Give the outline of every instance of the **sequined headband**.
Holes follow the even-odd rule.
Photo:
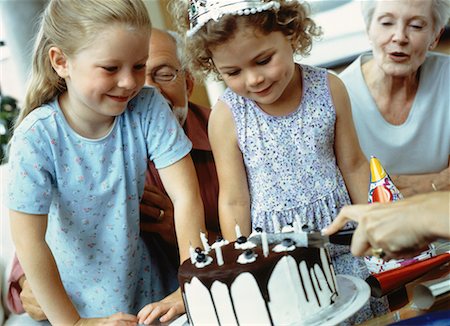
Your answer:
[[[218,21],[224,14],[241,15],[249,15],[271,9],[279,10],[280,4],[278,1],[272,1],[266,2],[263,0],[250,0],[246,1],[230,0],[189,0],[189,6],[188,10],[189,16],[190,28],[187,32],[187,36],[189,37],[193,35],[210,20]]]

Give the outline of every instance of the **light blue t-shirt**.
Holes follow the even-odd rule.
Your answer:
[[[413,174],[436,173],[441,171],[447,167],[450,153],[450,56],[436,53],[429,53],[425,61],[420,68],[420,75],[419,86],[409,114],[405,122],[400,125],[393,125],[386,121],[381,114],[365,82],[361,67],[364,63],[372,57],[371,53],[364,53],[340,74],[349,94],[351,102],[353,119],[362,150],[368,159],[373,155],[376,156],[389,174]]]
[[[82,317],[93,317],[106,316],[119,311],[135,314],[142,306],[167,295],[161,284],[161,275],[157,264],[139,236],[139,203],[143,192],[148,159],[153,160],[157,168],[167,167],[187,155],[192,145],[182,130],[163,97],[154,88],[144,88],[128,105],[126,111],[115,119],[114,125],[108,135],[100,139],[89,139],[79,136],[67,123],[56,99],[31,112],[16,130],[12,139],[9,162],[8,205],[10,209],[31,214],[48,214],[47,242],[54,256],[65,288]]]

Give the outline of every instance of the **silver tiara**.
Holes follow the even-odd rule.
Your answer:
[[[190,28],[187,32],[187,36],[189,37],[193,35],[210,20],[218,21],[224,14],[243,15],[249,15],[271,9],[279,10],[280,4],[278,1],[271,1],[267,2],[263,0],[249,0],[245,1],[231,0],[189,0],[189,9],[188,7]]]

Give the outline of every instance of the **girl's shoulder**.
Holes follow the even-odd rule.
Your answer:
[[[55,124],[55,121],[60,113],[57,97],[50,102],[46,103],[41,106],[34,109],[25,117],[14,132],[15,133],[25,133],[31,129],[35,129],[41,127],[46,129],[51,127],[51,125]]]

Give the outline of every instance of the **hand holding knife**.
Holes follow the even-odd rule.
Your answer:
[[[279,233],[267,234],[267,239],[269,244],[279,243],[284,239],[288,238],[294,241],[297,247],[321,247],[329,243],[341,245],[351,245],[352,237],[355,230],[353,229],[348,229],[337,232],[331,235],[322,235],[321,231],[303,232],[283,232]],[[261,243],[261,233],[257,233],[250,235],[248,240],[258,245],[262,244]]]

